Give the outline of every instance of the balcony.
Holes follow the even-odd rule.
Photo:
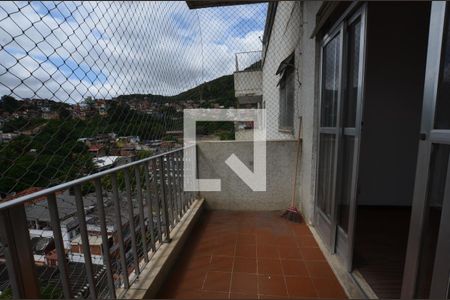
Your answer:
[[[295,141],[276,141],[267,143],[267,192],[252,192],[232,170],[225,166],[225,159],[234,152],[249,169],[253,166],[252,142],[224,142],[207,142],[136,161],[8,201],[0,204],[1,238],[3,258],[1,263],[2,273],[1,279],[2,296],[18,298],[37,298],[41,296],[48,298],[152,298],[274,298],[298,297],[317,298],[344,298],[346,295],[307,225],[292,223],[279,217],[279,212],[288,205],[290,198],[291,163],[295,157]],[[183,191],[183,181],[193,179],[184,177],[185,168],[197,168],[199,178],[222,178],[222,191],[196,193]],[[197,150],[197,166],[193,165],[182,153]],[[46,240],[35,240],[36,236]]]
[[[234,73],[234,79],[235,97],[237,98],[240,105],[257,105],[261,103],[262,99],[262,70],[261,51],[251,51],[249,52],[244,52],[236,53],[235,58],[236,69]]]

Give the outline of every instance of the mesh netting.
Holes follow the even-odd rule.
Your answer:
[[[240,106],[235,94],[233,71],[261,71],[262,38],[267,10],[267,3],[190,10],[185,2],[1,2],[0,10],[0,197],[5,201],[116,166],[181,147],[182,141],[183,108],[223,108]],[[182,158],[178,153],[164,158],[164,168],[159,161],[151,161],[147,172],[143,166],[136,167],[136,172],[122,171],[101,180],[103,205],[111,260],[110,271],[105,268],[97,196],[93,182],[81,186],[82,200],[77,199],[72,188],[55,194],[67,266],[67,277],[73,297],[89,297],[91,292],[83,252],[79,208],[76,203],[83,203],[96,293],[99,298],[111,297],[107,273],[111,271],[114,288],[128,287],[122,274],[136,274],[148,251],[157,251],[156,245],[163,242],[163,204],[170,206],[167,222],[175,227],[192,198],[182,191]],[[62,275],[59,270],[48,200],[44,197],[26,204],[25,209],[41,295],[46,298],[64,298]],[[198,124],[198,134],[217,139],[233,139],[237,138],[235,124],[225,122],[215,123]],[[13,296],[2,246],[0,242],[0,294],[4,299]],[[120,200],[122,235],[126,260],[121,262],[121,250],[119,246],[115,197]],[[166,197],[161,194],[161,182],[167,182]],[[139,215],[139,205],[144,200],[145,215]]]
[[[0,79],[2,142],[0,149],[0,191],[4,196],[31,187],[45,187],[94,172],[103,165],[91,157],[116,156],[139,157],[180,145],[178,137],[182,124],[182,108],[225,106],[236,106],[233,87],[234,56],[235,52],[260,49],[266,8],[265,4],[196,10],[189,10],[185,2],[116,3],[108,2],[3,2],[0,6]]]
[[[267,108],[267,139],[295,139],[300,109],[294,99],[301,86],[298,71],[301,53],[293,53],[299,42],[301,4],[286,1],[277,12],[277,21],[269,31],[277,33],[263,37],[268,7],[267,3],[195,9],[189,9],[185,2],[0,2],[0,197],[5,201],[65,182],[183,146],[183,109],[202,108]],[[137,274],[150,251],[158,251],[155,245],[163,243],[164,220],[175,226],[195,196],[182,191],[183,157],[180,151],[101,178],[101,190],[91,182],[80,185],[82,200],[72,188],[55,194],[72,297],[88,297],[92,292],[86,272],[80,229],[80,209],[84,210],[97,297],[111,298],[111,280],[107,275],[112,273],[115,288],[127,288],[128,275]],[[44,197],[25,205],[26,214],[41,293],[44,298],[64,298],[62,276],[59,271],[48,200]],[[253,137],[253,122],[197,122],[197,138],[247,140]],[[6,265],[2,256],[0,262],[0,296],[12,296]],[[106,268],[102,249],[106,231],[111,258],[110,271]],[[99,225],[102,213],[106,223],[105,231]],[[162,216],[163,205],[169,206],[167,216]],[[120,248],[119,237],[122,242],[124,249]]]

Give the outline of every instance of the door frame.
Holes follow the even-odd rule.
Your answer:
[[[319,114],[317,131],[318,129],[315,195],[314,216],[314,223],[317,227],[319,233],[324,240],[331,253],[338,253],[349,272],[352,270],[352,263],[356,215],[356,210],[359,163],[359,153],[361,137],[362,121],[364,97],[364,77],[366,57],[367,9],[367,4],[356,3],[349,7],[330,30],[323,37],[318,44],[320,48],[318,110]],[[321,116],[323,72],[323,56],[324,48],[335,36],[340,34],[340,50],[339,89],[337,108],[337,114],[335,127],[329,128],[321,127]],[[352,24],[359,18],[361,23],[360,31],[358,89],[356,108],[355,127],[350,129],[351,133],[342,129],[343,119],[343,100],[345,96],[347,80],[346,72],[348,63],[347,34],[348,25]],[[333,184],[331,214],[331,220],[324,214],[318,206],[318,182],[320,159],[320,139],[321,133],[331,133],[336,135],[335,160],[334,165]],[[341,191],[341,183],[338,178],[340,172],[342,172],[343,146],[342,141],[344,135],[350,135],[354,136],[354,144],[352,173],[351,190],[351,197],[349,203],[348,229],[346,234],[338,225],[337,220],[339,209],[339,199]],[[338,251],[338,244],[340,240],[345,246],[342,251]]]
[[[439,84],[439,79],[442,61],[442,50],[445,37],[446,10],[448,9],[446,3],[440,1],[432,3],[430,18],[430,23],[426,64],[424,91],[420,136],[413,199],[411,218],[409,230],[407,249],[401,295],[401,298],[407,298],[411,299],[415,297],[416,287],[418,276],[424,225],[427,209],[427,197],[432,145],[435,144],[450,144],[450,130],[440,130],[434,129],[434,120]],[[435,260],[436,262],[443,248],[450,249],[450,239],[443,239],[441,233],[444,226],[449,231],[450,222],[442,218],[450,214],[447,210],[450,209],[450,200],[449,183],[447,183],[445,197],[443,201],[442,214]],[[429,294],[434,297],[441,298],[444,296],[438,294],[437,290],[439,285],[435,280],[442,281],[442,273],[438,270],[444,266],[439,266],[439,268],[433,270],[432,288]],[[449,169],[447,174],[450,174],[450,167]],[[448,285],[448,274],[446,279]]]

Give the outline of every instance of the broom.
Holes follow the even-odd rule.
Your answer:
[[[295,204],[296,192],[297,178],[299,162],[299,156],[301,148],[301,142],[300,137],[302,126],[302,119],[300,116],[299,123],[297,143],[296,160],[296,164],[294,176],[293,180],[292,193],[291,205],[290,206],[287,210],[282,213],[281,217],[293,222],[300,223],[302,222],[302,217],[298,209]]]

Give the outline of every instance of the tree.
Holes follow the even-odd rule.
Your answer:
[[[19,103],[14,97],[7,95],[5,95],[1,97],[0,102],[0,107],[4,110],[10,113],[14,112],[15,111],[19,108]]]

